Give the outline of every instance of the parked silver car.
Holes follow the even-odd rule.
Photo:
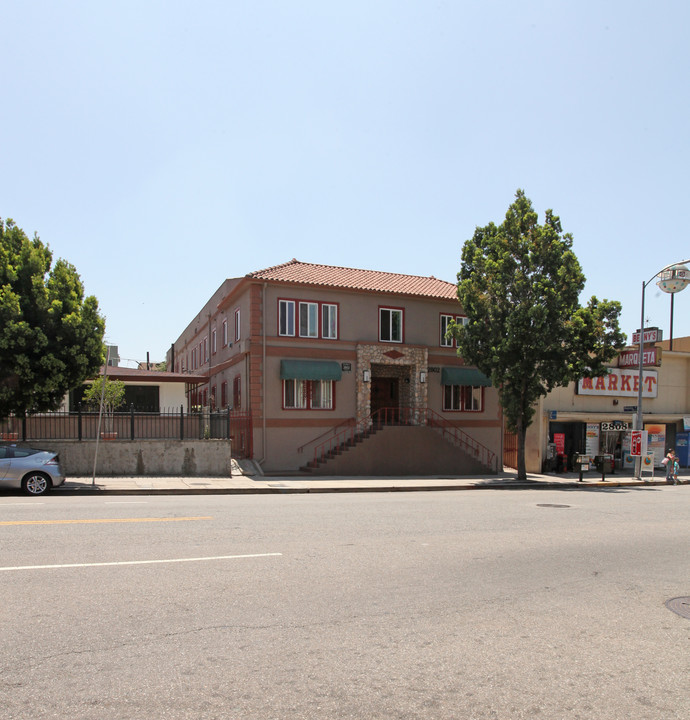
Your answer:
[[[52,487],[57,487],[64,483],[65,479],[60,466],[58,455],[54,452],[11,445],[0,445],[0,488],[13,488],[22,489],[25,493],[35,496],[44,494]]]

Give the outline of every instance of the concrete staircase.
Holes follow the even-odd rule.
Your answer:
[[[365,434],[356,435],[329,451],[320,462],[312,461],[300,470],[315,475],[380,476],[471,475],[482,475],[493,474],[489,469],[461,448],[445,439],[430,426],[383,425]]]

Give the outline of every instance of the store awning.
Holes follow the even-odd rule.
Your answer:
[[[491,380],[477,369],[462,367],[442,367],[441,384],[446,385],[472,386],[476,387],[485,386],[491,386]]]
[[[340,363],[333,361],[286,360],[281,360],[281,366],[280,375],[281,379],[318,380],[326,380],[337,381],[341,380],[342,372]]]

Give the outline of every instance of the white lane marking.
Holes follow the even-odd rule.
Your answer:
[[[158,564],[173,563],[196,562],[251,558],[256,558],[282,556],[282,553],[263,553],[261,554],[247,554],[239,555],[184,558],[153,560],[121,561],[94,563],[59,564],[53,565],[17,566],[0,567],[0,571],[10,571],[52,569],[79,568],[117,566]]]
[[[105,501],[105,504],[148,504],[148,502],[146,501]]]

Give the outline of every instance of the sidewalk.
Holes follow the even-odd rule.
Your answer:
[[[601,474],[595,471],[585,472],[581,483],[577,473],[543,474],[529,474],[526,482],[517,482],[515,471],[505,467],[499,475],[480,477],[476,476],[378,477],[374,478],[306,475],[272,476],[248,474],[252,470],[234,465],[231,477],[96,477],[94,482],[91,477],[68,478],[63,486],[53,492],[76,494],[87,493],[134,494],[259,494],[349,492],[440,491],[482,489],[584,489],[666,485],[665,476],[660,473],[655,476],[645,475],[642,481],[633,478],[631,471],[618,471],[602,480]],[[682,485],[690,483],[690,469],[679,478]]]

